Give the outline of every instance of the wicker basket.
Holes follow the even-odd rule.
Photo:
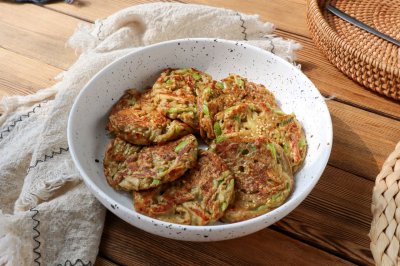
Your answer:
[[[318,47],[337,68],[349,77],[364,86],[379,93],[400,101],[400,47],[397,46],[363,30],[356,27],[332,14],[324,8],[328,1],[322,0],[308,0],[307,19],[312,38]],[[400,0],[364,0],[360,1],[338,0],[332,0],[330,3],[351,16],[396,39],[400,40]]]

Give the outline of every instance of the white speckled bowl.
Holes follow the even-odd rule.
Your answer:
[[[311,191],[319,179],[327,163],[331,151],[332,137],[331,117],[323,98],[309,79],[297,68],[273,54],[252,46],[231,41],[210,39],[184,39],[155,44],[129,54],[107,66],[88,82],[75,101],[70,114],[68,124],[68,140],[71,154],[87,186],[103,205],[115,214],[127,222],[148,232],[173,239],[196,241],[214,241],[235,238],[255,232],[272,224],[284,217],[299,205]],[[268,213],[250,220],[232,224],[220,224],[208,226],[185,226],[156,220],[135,212],[130,194],[116,191],[107,184],[103,171],[102,162],[106,145],[110,141],[106,134],[105,127],[109,110],[127,88],[144,88],[152,84],[162,69],[169,68],[193,67],[211,74],[214,79],[220,79],[231,73],[240,74],[252,81],[263,84],[274,93],[284,112],[294,112],[303,125],[305,130],[309,148],[303,167],[295,176],[295,187],[293,193],[284,204]]]

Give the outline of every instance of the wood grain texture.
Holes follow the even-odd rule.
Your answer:
[[[371,193],[374,183],[336,168],[328,166],[314,189],[302,204],[284,219],[277,223],[274,227],[296,237],[297,238],[329,251],[330,253],[339,255],[347,258],[358,264],[373,264],[373,261],[369,246],[370,241],[368,235],[372,216],[370,212],[371,198]]]
[[[265,20],[274,23],[278,28],[302,35],[309,36],[306,24],[306,0],[288,0],[284,1],[278,0],[248,0],[244,3],[240,0],[185,0],[173,1],[165,1],[166,2],[182,2],[187,3],[202,4],[232,9],[251,14],[259,14]],[[130,6],[145,3],[154,2],[156,1],[134,0],[108,0],[98,1],[76,0],[74,5],[66,5],[62,3],[52,3],[45,6],[60,12],[78,17],[89,21],[93,21],[97,19],[106,17],[119,10]]]
[[[279,29],[291,32],[300,35],[310,37],[306,22],[306,0],[284,0],[286,1],[278,0],[247,0],[245,4],[240,0],[232,0],[228,1],[224,0],[182,0],[186,3],[194,3],[226,8],[237,10],[244,13],[253,14],[259,14],[263,21],[272,22]]]
[[[38,60],[26,57],[0,47],[0,98],[6,95],[25,95],[33,93],[41,89],[49,87],[55,83],[54,77],[62,71],[62,70]]]
[[[135,5],[148,3],[155,2],[182,2],[179,0],[115,0],[117,1],[111,0],[94,1],[86,0],[75,0],[73,4],[69,5],[65,5],[65,3],[59,2],[53,2],[45,5],[44,7],[48,9],[72,16],[89,22],[94,22],[95,20],[104,18],[122,9]]]
[[[25,56],[30,58],[39,60],[47,64],[63,69],[67,68],[78,58],[73,49],[66,47],[66,43],[68,39],[72,34],[79,23],[87,23],[80,20],[31,4],[19,5],[8,3],[0,3],[0,47]]]
[[[271,22],[275,24],[279,30],[276,33],[280,36],[298,41],[304,48],[298,51],[299,58],[298,62],[302,65],[302,69],[307,76],[312,80],[320,91],[325,95],[334,96],[340,100],[365,109],[385,114],[396,118],[400,120],[400,104],[397,102],[378,95],[358,85],[335,68],[315,46],[309,35],[306,23],[306,0],[289,0],[285,1],[251,0],[244,3],[238,0],[233,1],[219,0],[214,1],[208,0],[182,0],[186,3],[196,3],[228,8],[251,14],[259,14],[262,20]],[[79,2],[75,5],[67,5],[60,3],[56,3],[45,6],[66,14],[71,14],[86,20],[93,21],[97,18],[103,18],[123,8],[133,5],[151,1],[129,0],[118,0],[114,1],[95,1],[85,5],[85,2]],[[335,79],[334,83],[330,82]]]
[[[295,240],[285,235],[270,229],[265,229],[255,234],[248,236],[232,240],[217,242],[205,243],[185,242],[168,239],[149,234],[126,223],[112,214],[108,212],[106,220],[107,225],[104,230],[100,248],[101,252],[113,260],[125,265],[263,265],[267,264],[272,265],[349,265],[349,262],[346,261],[308,245]]]
[[[94,266],[116,266],[119,264],[116,264],[105,258],[100,255],[96,258],[96,260]]]
[[[388,118],[341,103],[334,101],[327,102],[331,114],[333,125],[333,145],[329,163],[334,166],[357,175],[365,177],[371,180],[375,180],[375,178],[388,155],[393,151],[400,138],[400,121],[398,121]]]

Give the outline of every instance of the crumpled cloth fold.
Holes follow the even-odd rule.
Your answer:
[[[248,15],[229,10],[205,6],[174,3],[155,3],[135,6],[122,10],[105,19],[96,21],[93,25],[81,24],[69,41],[69,45],[81,53],[77,62],[66,71],[59,75],[60,81],[55,85],[30,96],[16,96],[4,98],[1,107],[5,112],[0,119],[0,265],[77,265],[93,265],[97,255],[104,222],[105,209],[87,189],[74,165],[69,152],[67,140],[67,121],[69,112],[76,96],[93,75],[114,60],[130,52],[147,45],[173,39],[195,37],[222,38],[247,42],[272,52],[291,62],[295,60],[294,51],[301,46],[290,40],[285,40],[273,35],[274,24],[261,22],[257,15]]]

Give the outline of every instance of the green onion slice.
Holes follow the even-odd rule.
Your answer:
[[[269,143],[268,142],[267,147],[271,152],[274,159],[275,160],[277,159],[277,155],[274,143]]]
[[[214,123],[214,127],[213,125],[215,135],[218,136],[222,134],[222,130],[221,129],[220,124],[218,121]]]
[[[184,148],[189,142],[188,140],[184,140],[182,141],[176,146],[175,151],[176,152],[178,152]]]

